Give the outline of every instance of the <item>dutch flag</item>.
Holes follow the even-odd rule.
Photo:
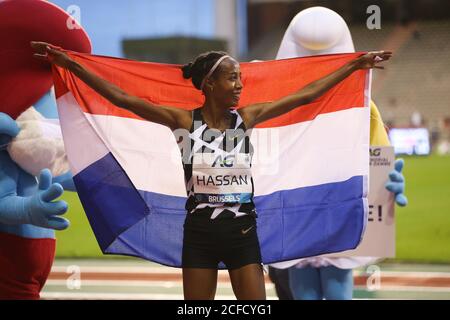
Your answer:
[[[251,139],[255,149],[252,171],[255,187],[254,196],[258,217],[258,232],[264,264],[353,249],[360,243],[366,224],[369,163],[370,70],[359,70],[312,103],[298,108],[284,115],[261,124],[253,130]],[[114,106],[65,69],[54,66],[53,73],[59,114],[66,149],[78,194],[101,249],[104,253],[136,256],[170,266],[180,267],[186,195],[181,158],[173,133],[166,127],[144,120],[130,112]],[[69,52],[70,57],[101,77],[117,85],[130,94],[146,99],[156,105],[165,105],[190,110],[202,106],[203,96],[182,75],[179,65],[149,63]],[[351,53],[241,64],[243,87],[239,108],[254,103],[271,101],[296,91],[307,84],[328,74],[362,53]]]

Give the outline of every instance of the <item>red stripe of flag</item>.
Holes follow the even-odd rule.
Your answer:
[[[190,80],[183,79],[179,65],[142,62],[117,58],[85,54],[72,52],[68,52],[69,56],[100,77],[115,84],[130,94],[147,100],[157,105],[165,105],[190,110],[203,105],[204,98],[201,92],[193,87]],[[251,104],[272,101],[295,92],[310,83],[332,72],[362,53],[352,53],[267,61],[256,63],[241,63],[242,80],[244,86],[238,108],[244,107]],[[367,71],[360,70],[356,72],[330,90],[323,96],[311,103],[286,114],[261,124],[257,127],[274,127],[287,125],[314,119],[318,115],[358,107],[364,107],[364,92]],[[53,71],[56,95],[58,98],[70,90],[84,112],[101,115],[109,115],[121,117],[142,119],[129,111],[116,107],[106,100],[68,71],[59,67],[54,67]]]

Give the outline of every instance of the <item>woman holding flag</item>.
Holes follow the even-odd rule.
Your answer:
[[[239,63],[224,52],[210,52],[199,55],[194,61],[182,67],[184,79],[191,78],[193,85],[205,95],[204,103],[200,108],[190,111],[172,107],[156,105],[126,92],[115,85],[97,76],[72,59],[61,49],[44,42],[31,42],[36,58],[43,59],[68,70],[113,104],[130,111],[147,120],[169,127],[180,142],[187,195],[182,258],[184,295],[186,299],[213,299],[216,293],[218,264],[222,262],[228,268],[234,293],[238,299],[266,299],[260,249],[256,228],[256,212],[253,200],[253,182],[251,170],[252,147],[250,143],[250,130],[258,124],[286,113],[302,105],[312,102],[358,69],[380,68],[376,64],[390,58],[391,52],[386,51],[370,52],[351,61],[332,73],[276,101],[251,105],[235,110],[243,88]]]

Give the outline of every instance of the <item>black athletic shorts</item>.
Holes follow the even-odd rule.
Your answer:
[[[242,267],[249,264],[261,264],[262,262],[256,227],[256,218],[252,216],[247,215],[239,217],[226,219],[210,219],[210,215],[204,216],[199,211],[191,214],[187,214],[184,226],[184,233],[182,257],[182,264],[183,268],[212,268],[217,269],[219,262],[223,262],[228,269],[234,269]]]

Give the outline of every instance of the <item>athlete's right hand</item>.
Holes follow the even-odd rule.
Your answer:
[[[63,51],[58,47],[52,45],[48,43],[44,42],[31,41],[31,46],[35,52],[33,55],[35,58],[53,63],[59,66],[64,68],[68,68],[70,64],[73,60]]]

